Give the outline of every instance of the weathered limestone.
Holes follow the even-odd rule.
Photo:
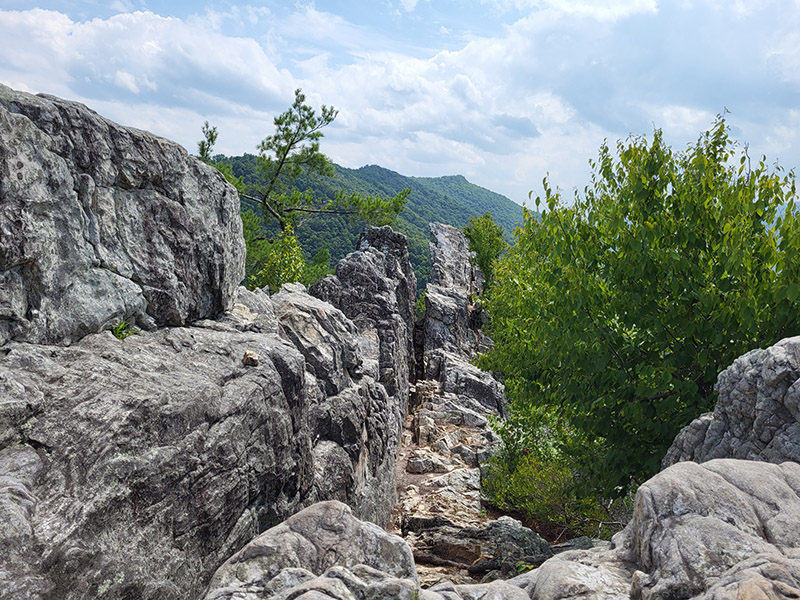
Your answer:
[[[386,227],[368,229],[362,234],[357,251],[348,255],[337,265],[336,274],[325,278],[311,286],[310,293],[340,309],[357,327],[359,344],[367,357],[377,363],[378,379],[386,388],[387,392],[401,401],[401,412],[405,415],[410,387],[415,372],[414,331],[416,279],[409,261],[406,237]]]
[[[181,325],[216,314],[230,307],[244,269],[244,246],[237,193],[216,170],[191,157],[180,145],[142,131],[117,125],[80,104],[48,96],[32,96],[0,85],[0,346],[10,340],[66,344],[125,320],[144,328]]]
[[[384,386],[376,381],[379,374],[374,362],[363,356],[356,326],[332,305],[307,294],[301,284],[285,285],[272,299],[282,333],[306,358],[307,399],[309,403],[308,434],[313,443],[314,466],[314,493],[310,500],[336,499],[350,504],[358,517],[383,525],[387,524],[395,499],[395,464],[400,432],[404,416],[402,399],[388,394]]]
[[[413,362],[410,331],[414,283],[403,237],[387,229],[368,231],[349,269],[352,279],[369,278],[373,287],[343,291],[347,305],[372,306],[360,327],[334,306],[307,294],[301,286],[288,286],[274,296],[236,287],[243,270],[243,246],[236,194],[220,175],[166,140],[108,122],[81,105],[47,97],[35,97],[0,88],[0,460],[0,596],[32,598],[197,598],[221,563],[258,534],[318,500],[337,498],[349,503],[358,517],[385,524],[395,497],[395,458]],[[147,330],[121,341],[102,329],[124,318]]]
[[[424,326],[424,349],[426,353],[432,350],[439,349],[459,356],[472,357],[485,342],[481,327],[480,308],[475,304],[476,298],[483,288],[483,277],[479,269],[470,262],[471,253],[466,238],[457,228],[439,223],[430,223],[431,274],[425,297],[426,315]]]
[[[676,438],[662,463],[665,467],[680,461],[688,460],[702,462],[715,458],[735,458],[780,463],[786,461],[800,462],[800,338],[796,337],[783,340],[765,350],[754,350],[742,356],[719,375],[717,384],[718,400],[714,411],[703,415],[684,428]]]
[[[379,581],[390,576],[392,584],[405,580],[398,588],[408,588],[408,598],[418,586],[413,558],[409,549],[399,537],[388,534],[376,525],[356,519],[347,505],[333,500],[316,504],[294,515],[281,524],[265,532],[225,562],[214,575],[205,598],[209,600],[287,597],[288,593],[269,595],[270,591],[280,592],[272,579],[278,577],[282,587],[286,588],[287,575],[281,573],[287,568],[296,578],[299,568],[310,575],[298,584],[306,595],[313,590],[325,597],[346,597],[347,579],[360,580],[375,578]],[[334,594],[326,593],[338,589]]]
[[[636,495],[633,519],[625,529],[613,538],[611,549],[576,550],[558,555],[534,570],[508,581],[523,588],[536,600],[577,598],[654,600],[664,598],[703,598],[707,600],[797,597],[800,589],[800,464],[787,462],[780,465],[731,459],[716,459],[701,464],[681,462],[666,469],[641,486]]]
[[[7,552],[0,553],[0,590],[12,590],[26,598],[109,598],[132,597],[159,599],[197,597],[214,568],[265,527],[278,522],[299,508],[311,492],[313,459],[308,431],[303,356],[275,335],[195,327],[143,332],[120,341],[107,332],[88,336],[66,348],[10,342],[0,350],[0,385],[4,390],[0,404],[0,490],[0,514],[13,515],[11,528],[0,531]],[[244,366],[241,359],[247,350],[259,354],[259,366]]]

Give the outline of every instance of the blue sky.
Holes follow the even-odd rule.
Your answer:
[[[83,102],[113,120],[175,139],[194,153],[205,119],[220,130],[216,150],[228,154],[255,153],[258,142],[272,132],[272,118],[291,104],[294,89],[302,87],[312,105],[334,105],[340,112],[322,142],[322,151],[347,168],[376,163],[407,175],[432,176],[458,174],[522,203],[531,190],[540,195],[544,176],[563,190],[582,189],[591,176],[588,163],[602,143],[663,129],[666,140],[678,149],[695,140],[725,108],[735,138],[749,145],[751,157],[763,155],[789,169],[800,166],[800,0],[602,0],[374,0],[326,0],[290,2],[196,2],[141,0],[88,1],[74,0],[31,2],[0,0],[0,82],[19,90],[48,93]]]

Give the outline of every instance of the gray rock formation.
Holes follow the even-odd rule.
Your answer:
[[[384,586],[388,577],[393,585],[402,580],[409,580],[397,588],[408,588],[408,598],[418,586],[413,558],[409,549],[399,537],[390,535],[376,525],[356,519],[347,505],[333,500],[316,504],[294,515],[281,524],[266,531],[225,562],[214,575],[205,598],[209,600],[299,597],[315,591],[324,597],[342,598],[343,592],[334,595],[329,592],[342,587],[347,588],[348,579],[359,580],[369,585],[371,579],[382,580],[375,575],[382,574]],[[308,575],[293,588],[301,587],[302,593],[288,592],[286,569],[296,578],[301,572]]]
[[[390,227],[369,228],[362,234],[357,251],[346,256],[337,266],[336,275],[329,276],[311,286],[310,293],[340,309],[357,326],[359,342],[365,354],[377,362],[378,380],[385,386],[388,393],[402,401],[402,414],[407,411],[406,403],[415,370],[414,331],[416,279],[409,261],[407,243],[403,235],[392,231]]]
[[[9,341],[0,351],[0,513],[8,516],[8,525],[0,532],[10,551],[0,558],[0,588],[39,599],[61,590],[64,598],[95,597],[195,598],[215,567],[258,533],[318,499],[337,498],[352,504],[360,517],[385,523],[395,499],[395,457],[402,414],[398,403],[375,379],[356,342],[356,327],[336,308],[304,293],[301,286],[287,286],[273,297],[242,289],[235,307],[216,321],[199,321],[195,327],[143,332],[120,341],[107,332],[86,337],[69,347],[49,347]],[[247,352],[255,362],[242,363]]]
[[[414,563],[410,550],[401,538],[389,534],[372,524],[356,520],[347,505],[331,501],[316,504],[298,513],[280,525],[265,532],[232,557],[215,573],[204,600],[304,599],[373,600],[385,599],[422,600],[524,600],[528,596],[517,587],[498,581],[483,585],[457,585],[443,583],[429,590],[420,590]]]
[[[296,511],[311,492],[313,465],[310,438],[306,433],[308,408],[303,356],[275,335],[218,328],[166,328],[118,340],[108,332],[88,336],[66,348],[11,342],[0,349],[0,514],[13,517],[0,533],[7,552],[0,553],[0,589],[14,598],[196,598],[215,567],[260,531]],[[245,351],[258,353],[258,367],[241,364]]]
[[[218,174],[166,140],[110,123],[79,104],[0,90],[0,491],[0,596],[32,598],[198,598],[218,566],[255,536],[315,501],[335,497],[350,503],[357,516],[385,524],[395,497],[395,458],[413,358],[409,353],[414,283],[403,238],[386,229],[368,233],[348,276],[359,282],[361,268],[373,287],[340,292],[348,305],[372,306],[369,318],[355,324],[334,306],[306,294],[302,286],[288,286],[273,297],[235,287],[242,275],[243,247],[236,195]],[[124,318],[150,329],[121,341],[107,331],[87,334]]]
[[[798,597],[800,590],[800,465],[788,462],[780,465],[730,459],[718,459],[699,464],[685,461],[669,467],[641,486],[636,495],[633,519],[625,529],[613,538],[611,549],[576,550],[558,555],[535,570],[508,581],[527,590],[531,598],[542,600],[570,598],[634,599],[689,598],[720,599]]]
[[[800,465],[794,463],[774,464],[720,458],[700,465],[688,461],[672,466],[645,483],[636,494],[634,520],[609,545],[560,553],[532,571],[508,580],[474,585],[456,585],[445,581],[419,592],[417,573],[403,542],[353,518],[349,508],[335,502],[315,505],[254,541],[226,563],[215,576],[207,600],[262,598],[422,598],[430,600],[480,598],[552,600],[573,599],[620,600],[624,599],[699,598],[713,600],[797,598],[800,593],[800,488]],[[466,537],[463,530],[453,532],[447,551],[452,560],[471,560],[478,566],[487,550],[475,541],[499,546],[488,551],[496,562],[514,560],[517,549],[527,547],[532,554],[544,548],[511,518],[489,523],[481,533]],[[504,539],[513,540],[513,546],[501,546]]]
[[[476,526],[456,526],[442,515],[438,520],[424,517],[407,519],[406,524],[411,530],[404,532],[409,543],[413,544],[415,557],[418,561],[464,569],[479,579],[492,572],[492,578],[507,578],[516,574],[519,564],[539,565],[552,556],[552,552],[545,540],[513,518],[505,516],[495,520],[483,522]]]
[[[216,314],[230,307],[244,268],[244,246],[237,193],[215,169],[188,155],[181,146],[150,134],[110,122],[82,105],[49,96],[31,96],[0,85],[0,346],[11,339],[36,343],[67,343],[125,320],[147,329],[165,325],[181,325]]]
[[[680,461],[688,460],[702,462],[715,458],[734,458],[780,463],[786,461],[800,462],[800,337],[785,339],[765,350],[754,350],[742,356],[719,375],[717,383],[718,398],[715,410],[696,419],[679,433],[661,464],[665,467]]]
[[[350,504],[358,517],[386,526],[395,501],[395,464],[400,432],[405,415],[403,411],[404,399],[389,395],[383,385],[376,381],[378,376],[377,361],[364,356],[358,341],[358,331],[355,325],[329,303],[308,295],[301,284],[284,285],[272,300],[282,333],[306,358],[306,397],[309,404],[308,435],[313,444],[314,468],[314,493],[311,500],[337,499]]]
[[[480,309],[475,303],[476,297],[483,290],[483,277],[479,269],[471,263],[469,245],[464,235],[457,228],[439,223],[430,223],[431,274],[425,297],[426,313],[424,328],[424,352],[439,349],[461,356],[472,357],[485,341],[481,329]]]
[[[741,573],[753,567],[750,562],[745,569],[741,564],[757,555],[777,565],[788,561],[800,564],[800,467],[795,462],[777,465],[720,458],[699,465],[689,462],[676,464],[644,484],[637,493],[634,516],[620,545],[627,550],[627,558],[639,568],[634,574],[631,595],[645,599],[669,597],[688,597],[705,594],[714,585],[718,595],[723,587],[735,592],[731,577],[741,582]],[[799,580],[790,581],[796,594],[800,589]]]

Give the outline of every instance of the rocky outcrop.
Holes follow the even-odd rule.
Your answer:
[[[426,600],[477,600],[481,598],[525,600],[528,596],[518,588],[499,581],[486,585],[456,585],[444,583],[429,590],[421,590],[410,550],[401,538],[388,534],[372,524],[356,520],[346,505],[333,501],[320,503],[308,508],[261,535],[232,557],[215,573],[204,600],[304,599],[309,600],[330,598],[345,600],[411,599]]]
[[[424,324],[424,352],[438,349],[461,356],[471,357],[480,349],[485,339],[481,331],[481,312],[475,301],[483,289],[483,277],[479,268],[470,261],[471,252],[466,238],[457,228],[439,223],[430,223],[431,277],[425,293],[426,314]]]
[[[191,157],[181,146],[150,134],[113,123],[80,104],[48,96],[31,96],[0,85],[0,345],[10,340],[66,344],[120,322],[134,322],[141,328],[181,325],[215,315],[232,306],[234,294],[243,275],[244,249],[237,193],[216,170]]]
[[[239,303],[219,320],[198,322],[196,326],[144,332],[119,341],[108,332],[87,336],[70,347],[51,347],[11,342],[0,350],[0,441],[0,514],[10,517],[2,533],[8,552],[0,558],[0,589],[44,599],[59,590],[64,598],[93,597],[196,598],[215,567],[260,532],[317,499],[337,498],[349,503],[360,517],[385,524],[394,501],[395,456],[401,420],[400,404],[374,378],[355,341],[356,327],[332,306],[304,293],[301,286],[288,286],[272,298],[261,292],[240,291]]]
[[[414,333],[416,279],[409,261],[406,237],[386,227],[367,229],[361,236],[357,251],[348,255],[337,265],[336,274],[325,278],[311,286],[310,293],[340,309],[357,326],[359,343],[368,359],[376,361],[379,381],[385,386],[388,393],[402,400],[401,413],[406,414],[406,404],[415,370]]]
[[[174,328],[141,333],[120,341],[107,332],[86,337],[67,348],[10,342],[0,352],[1,419],[0,480],[0,514],[14,515],[13,526],[2,531],[5,551],[0,557],[0,589],[26,598],[182,598],[198,596],[213,569],[260,531],[297,510],[310,494],[314,466],[307,426],[308,405],[303,356],[275,335],[226,328]],[[244,366],[241,359],[247,350],[258,354],[258,366]]]
[[[395,499],[395,462],[404,415],[404,399],[389,394],[383,385],[377,382],[379,375],[377,356],[365,356],[358,342],[358,328],[342,312],[326,302],[307,294],[301,284],[287,284],[271,298],[282,333],[304,356],[306,363],[306,398],[308,405],[308,436],[313,445],[314,480],[312,500],[336,499],[348,503],[359,517],[383,525],[387,524]]]
[[[630,598],[646,600],[665,598],[695,598],[716,599],[796,597],[800,592],[800,490],[800,465],[788,462],[780,465],[730,459],[717,459],[700,464],[685,462],[671,466],[641,486],[636,495],[633,519],[625,529],[613,538],[611,549],[577,550],[561,554],[546,562],[539,568],[508,581],[527,590],[531,598],[542,600],[570,598]]]
[[[422,598],[427,600],[481,598],[552,600],[573,599],[627,599],[694,598],[734,600],[744,598],[794,598],[800,594],[800,532],[800,465],[789,463],[778,465],[720,458],[700,465],[689,462],[674,465],[645,483],[637,492],[633,520],[608,545],[560,553],[530,572],[502,581],[479,584],[454,584],[445,580],[427,589],[419,590],[420,580],[406,545],[398,538],[354,519],[348,507],[334,502],[315,505],[259,537],[232,558],[215,575],[206,598],[216,600],[226,598]],[[514,548],[502,547],[496,553],[501,560],[522,546],[535,553],[541,549],[512,519],[501,518],[485,527],[483,533],[471,536],[457,530],[449,540],[448,555],[454,559],[476,552],[470,541],[477,538],[496,544],[498,539],[513,538]],[[492,531],[507,528],[509,532]]]
[[[715,458],[734,458],[780,463],[786,461],[800,462],[800,338],[788,338],[764,350],[754,350],[735,360],[733,364],[720,374],[717,382],[718,400],[714,411],[703,415],[684,428],[676,438],[663,461],[663,467],[685,460],[702,462]]]
[[[757,556],[774,564],[771,580],[778,590],[785,583],[800,593],[800,581],[784,578],[780,564],[788,562],[795,563],[794,571],[800,562],[800,465],[793,463],[777,465],[720,458],[699,465],[689,462],[676,464],[643,485],[637,493],[633,519],[619,542],[628,559],[639,567],[633,578],[631,595],[642,599],[704,595],[715,586],[714,596],[724,595],[723,589],[736,593],[734,582],[742,583],[742,574],[753,567],[753,563],[741,564]]]
[[[331,304],[307,294],[302,286],[287,286],[274,296],[235,287],[242,274],[243,252],[236,194],[217,173],[165,140],[111,123],[80,105],[46,97],[34,97],[0,88],[0,279],[0,596],[28,598],[197,598],[217,567],[254,537],[315,501],[336,498],[349,503],[357,517],[385,524],[395,497],[395,457],[409,387],[411,298],[403,294],[415,287],[402,237],[388,230],[367,231],[349,276],[358,281],[361,268],[373,287],[341,291],[346,305],[372,306],[369,318],[355,322]],[[120,341],[109,332],[90,333],[124,318],[147,330]]]

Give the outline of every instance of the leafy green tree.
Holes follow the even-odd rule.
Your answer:
[[[574,452],[584,474],[608,494],[653,475],[678,430],[714,404],[716,374],[743,353],[797,333],[800,305],[800,245],[794,173],[786,173],[778,166],[768,167],[764,158],[752,170],[746,154],[731,140],[723,117],[683,153],[672,151],[657,129],[650,144],[643,136],[618,143],[616,157],[605,143],[594,163],[591,184],[569,204],[545,181],[545,212],[539,221],[528,213],[515,245],[495,268],[495,283],[487,302],[495,345],[482,365],[506,373],[513,414],[509,426],[524,432],[536,427],[536,407],[544,407],[593,444],[601,444],[602,452]]]
[[[284,283],[301,281],[306,271],[306,264],[299,244],[296,239],[290,226],[278,234],[276,238],[270,241],[266,255],[259,271],[250,277],[247,281],[249,289],[267,287],[271,293],[277,292]]]
[[[487,212],[479,217],[470,217],[468,225],[463,227],[463,233],[468,239],[470,248],[476,255],[476,262],[489,285],[493,280],[494,264],[504,252],[508,249],[508,245],[503,238],[504,231],[502,227],[496,224],[491,214]]]

